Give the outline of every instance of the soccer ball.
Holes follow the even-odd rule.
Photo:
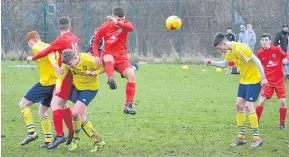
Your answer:
[[[175,30],[179,30],[181,28],[182,24],[182,23],[181,19],[177,16],[176,16],[172,15],[174,16],[169,16],[166,20],[166,25],[167,29],[172,31]]]
[[[184,65],[183,67],[182,65],[182,70],[186,71],[187,69],[188,71],[188,66]]]
[[[221,68],[217,68],[216,71],[218,73],[222,72],[222,69]]]

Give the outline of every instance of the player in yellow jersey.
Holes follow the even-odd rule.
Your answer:
[[[43,131],[45,136],[44,143],[40,145],[43,148],[47,148],[49,143],[51,142],[52,135],[51,132],[51,123],[48,117],[48,109],[49,109],[53,91],[56,83],[57,75],[55,71],[53,66],[56,62],[55,56],[56,55],[52,54],[48,56],[41,59],[37,60],[37,64],[40,77],[39,82],[32,87],[26,94],[22,99],[19,104],[20,110],[25,123],[28,130],[27,138],[20,144],[25,145],[34,140],[38,138],[33,121],[32,113],[29,107],[35,103],[40,102],[39,113],[41,117],[41,122]],[[28,33],[26,40],[29,46],[32,50],[34,54],[37,54],[50,45],[42,42],[39,35],[37,31],[33,31]]]
[[[268,82],[265,76],[263,67],[259,59],[254,55],[252,51],[247,44],[235,42],[228,41],[222,33],[217,33],[213,40],[213,46],[217,48],[221,53],[226,55],[224,61],[216,61],[206,60],[206,65],[209,65],[221,67],[225,67],[231,61],[233,60],[240,72],[241,78],[238,90],[238,95],[236,103],[237,115],[236,114],[237,125],[239,129],[238,134],[236,139],[231,146],[237,146],[242,145],[246,143],[245,130],[245,117],[246,119],[245,110],[248,114],[249,119],[253,132],[253,137],[254,141],[251,147],[256,148],[262,145],[262,140],[259,135],[258,128],[258,122],[256,112],[255,114],[254,104],[257,99],[259,95],[261,90],[261,86],[267,86]]]
[[[79,141],[79,132],[81,131],[81,127],[84,130],[88,137],[92,139],[94,143],[94,148],[89,152],[94,152],[98,151],[100,147],[104,146],[104,142],[96,132],[92,125],[86,116],[86,109],[88,105],[93,99],[96,95],[98,91],[99,85],[98,79],[98,75],[103,73],[104,71],[103,67],[96,64],[93,56],[89,54],[85,53],[76,53],[70,49],[65,49],[62,54],[62,64],[61,68],[64,73],[63,75],[59,75],[56,82],[56,93],[60,92],[62,83],[66,75],[69,70],[73,73],[73,84],[74,88],[70,98],[74,105],[72,112],[73,126],[75,131],[74,134],[74,138],[69,148],[70,152],[76,149],[78,145]]]

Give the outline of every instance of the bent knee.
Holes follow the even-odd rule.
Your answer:
[[[103,58],[104,62],[112,62],[113,64],[113,56],[109,54],[106,54]]]

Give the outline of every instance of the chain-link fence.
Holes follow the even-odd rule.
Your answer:
[[[106,16],[110,15],[113,7],[119,5],[123,6],[127,12],[127,18],[135,25],[135,31],[129,34],[128,45],[129,53],[133,53],[141,56],[164,57],[181,57],[201,55],[206,56],[217,54],[211,45],[212,36],[217,32],[225,32],[229,25],[238,38],[240,24],[253,24],[253,29],[256,33],[257,37],[256,50],[260,45],[258,41],[261,33],[266,32],[270,33],[274,36],[276,32],[281,31],[282,24],[288,23],[288,0],[135,0],[95,1],[59,0],[55,3],[52,1],[44,1],[33,2],[33,0],[21,1],[2,1],[1,27],[2,31],[2,49],[5,53],[12,52],[16,50],[22,50],[26,44],[24,40],[27,33],[32,30],[37,30],[41,35],[43,41],[50,43],[58,36],[57,27],[57,21],[59,17],[64,16],[70,17],[72,21],[73,31],[80,39],[80,46],[83,51],[88,47],[89,39],[94,34],[94,29],[98,27],[106,20]],[[171,15],[177,15],[182,19],[183,25],[180,31],[173,32],[168,31],[165,27],[165,19]]]

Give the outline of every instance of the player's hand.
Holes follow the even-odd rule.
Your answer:
[[[206,59],[205,61],[205,65],[210,66],[212,65],[212,61],[210,59]]]
[[[107,16],[107,20],[111,21],[112,23],[116,25],[117,24],[117,20],[112,16],[108,15],[110,16]]]
[[[94,71],[85,71],[86,75],[92,76],[96,76],[98,74]]]
[[[60,67],[56,64],[53,65],[53,66],[55,70],[59,75],[63,75],[64,73]]]
[[[29,62],[32,61],[33,61],[32,56],[28,56],[26,59],[27,64],[31,63]]]
[[[99,57],[95,57],[95,63],[96,61],[97,65],[101,65],[102,63],[101,64],[101,59]]]
[[[58,95],[61,91],[61,89],[60,88],[56,88],[54,92],[54,95]]]
[[[286,58],[285,57],[282,61],[283,64],[285,65],[289,63],[289,60]]]
[[[268,82],[266,78],[264,78],[266,77],[262,78],[261,83],[262,88],[263,87],[267,87],[268,86]]]

